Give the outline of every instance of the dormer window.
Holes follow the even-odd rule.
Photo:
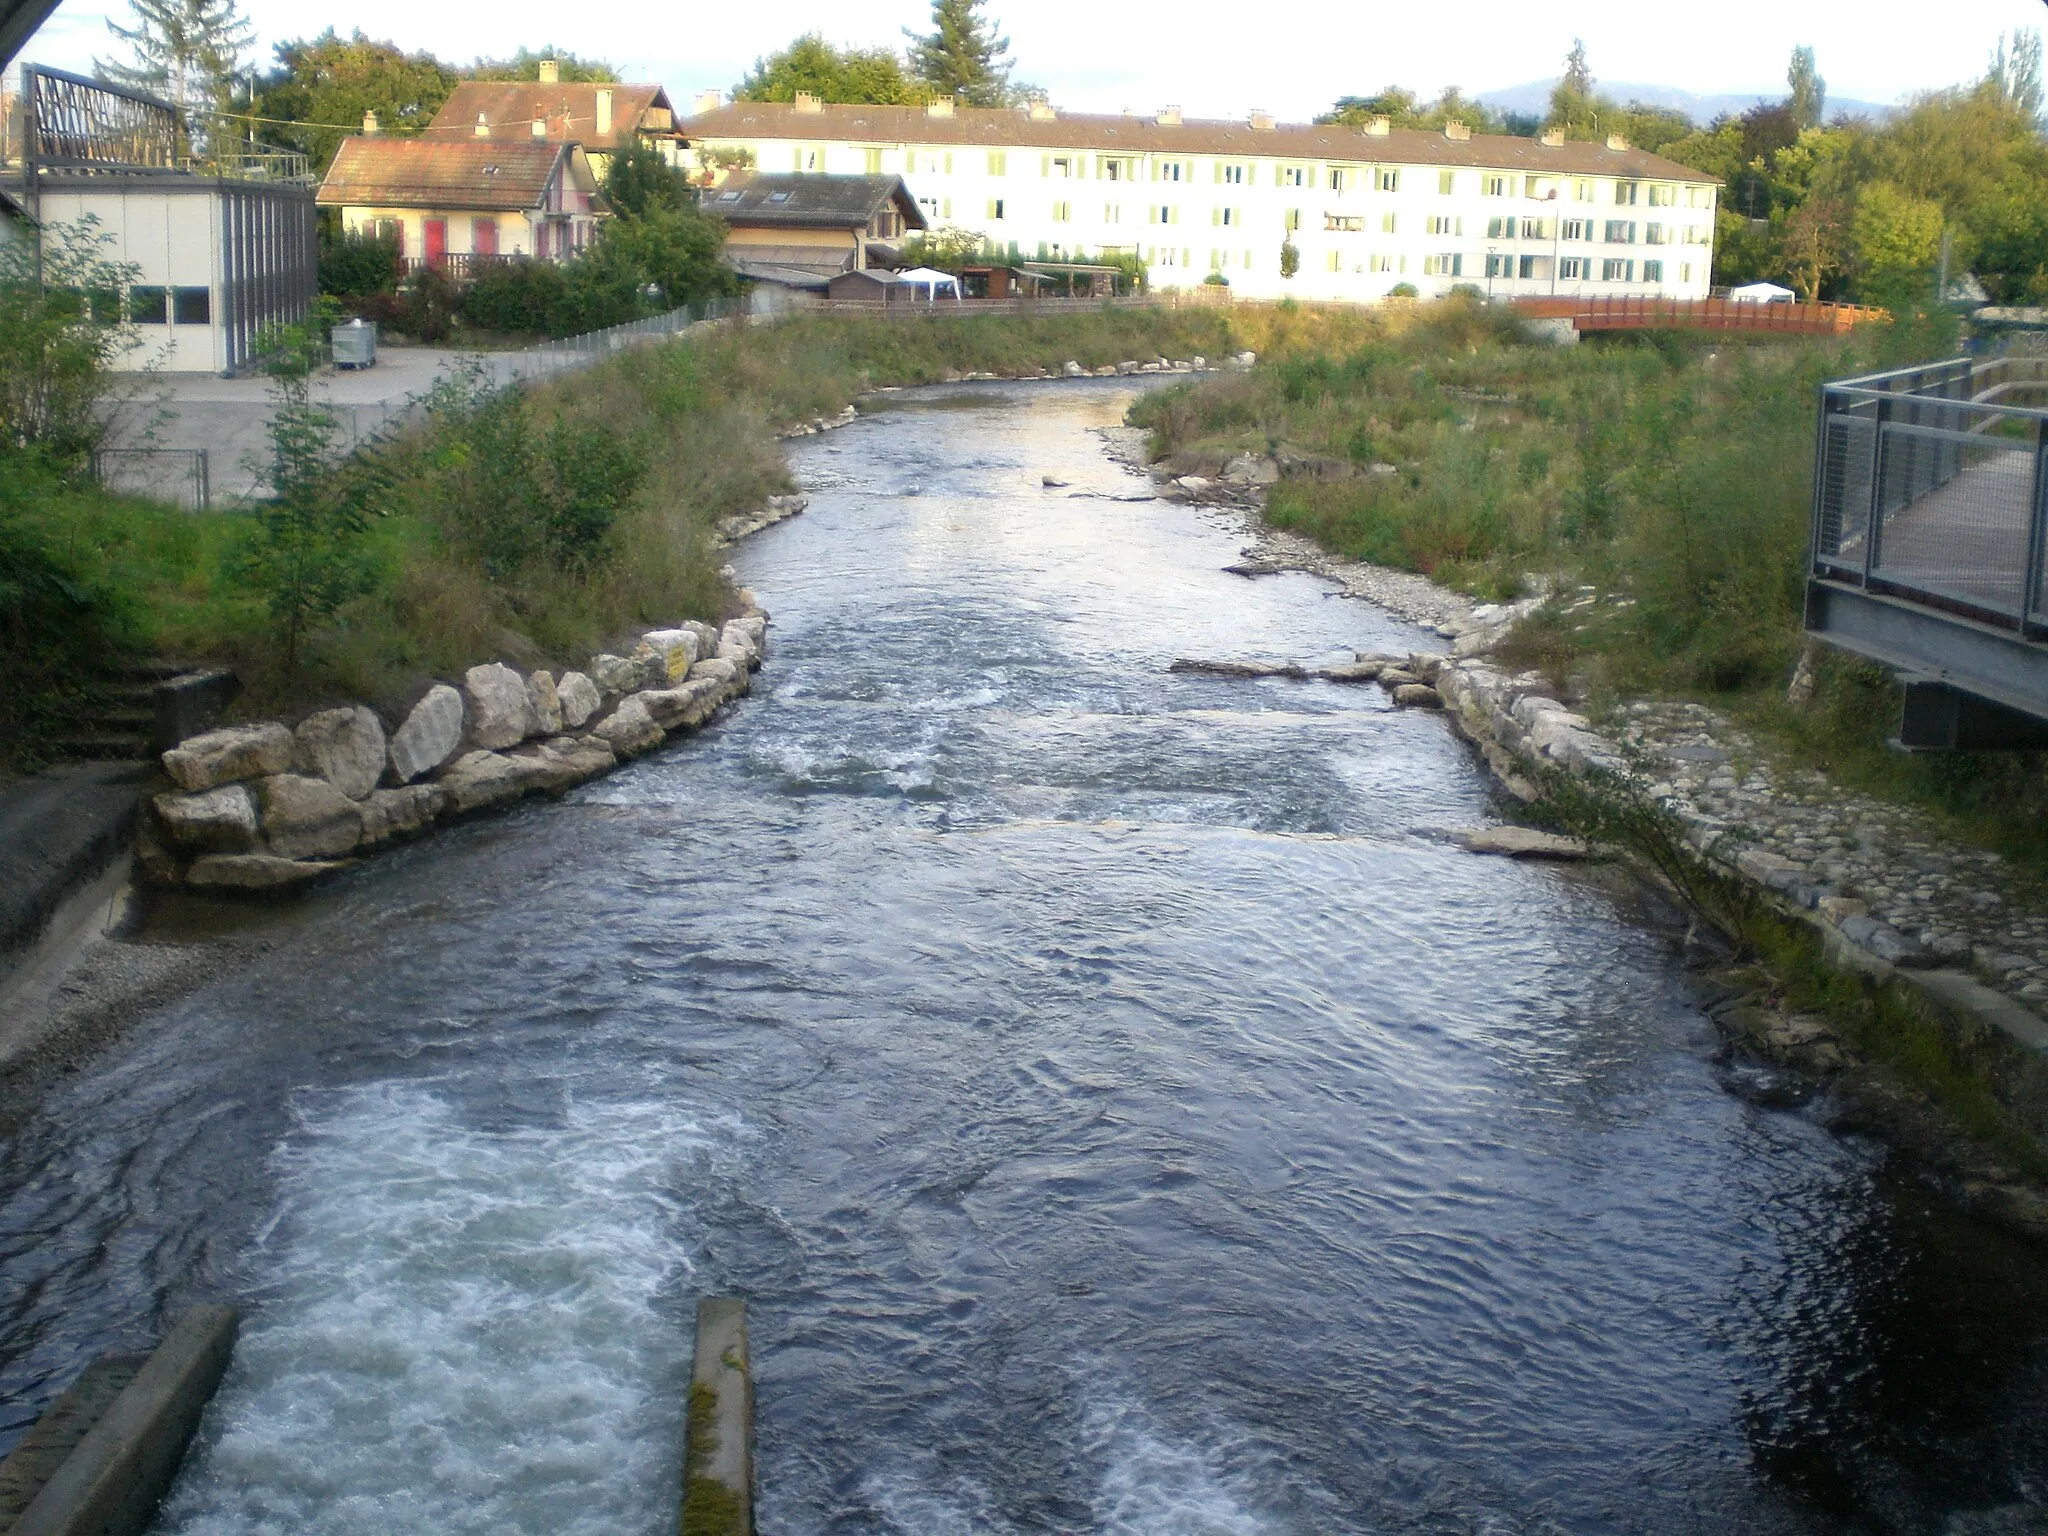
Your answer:
[[[782,204],[787,202],[793,194],[786,190],[770,192],[766,202],[772,204]]]

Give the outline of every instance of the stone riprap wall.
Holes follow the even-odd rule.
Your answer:
[[[630,655],[597,654],[583,671],[521,673],[498,662],[471,667],[458,683],[436,682],[399,721],[388,722],[362,704],[319,711],[290,727],[279,720],[234,725],[191,738],[162,755],[175,789],[154,797],[139,836],[141,867],[157,883],[206,890],[256,890],[292,885],[342,868],[360,856],[458,817],[537,792],[558,793],[707,722],[724,703],[747,692],[763,657],[768,618],[744,592],[745,612],[720,627],[694,621],[644,633]]]

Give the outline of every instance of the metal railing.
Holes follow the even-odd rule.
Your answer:
[[[1838,381],[1823,386],[1816,449],[1810,564],[1815,578],[1910,602],[2034,638],[2048,631],[2048,596],[2043,587],[2044,533],[2048,533],[2048,408],[2019,401],[2048,402],[2048,358],[2010,356],[1981,360],[1963,358]]]
[[[156,448],[112,448],[93,451],[90,463],[91,474],[100,485],[113,493],[144,497],[194,511],[207,511],[212,505],[210,453],[207,449]]]
[[[680,334],[695,325],[743,313],[745,305],[739,300],[715,299],[575,336],[543,342],[514,353],[500,354],[508,378],[527,378],[584,365],[606,355],[649,340]]]

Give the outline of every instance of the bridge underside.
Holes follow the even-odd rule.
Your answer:
[[[1818,640],[1896,671],[1905,687],[1905,707],[1899,735],[1900,745],[1917,749],[2048,747],[2048,644],[2022,638],[2012,631],[1842,583],[1813,579],[1807,586],[1805,628]]]

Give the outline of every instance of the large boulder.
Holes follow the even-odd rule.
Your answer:
[[[715,679],[694,677],[680,687],[663,690],[646,690],[634,695],[627,702],[638,702],[653,721],[665,731],[700,725],[713,713],[724,697],[725,684]]]
[[[257,809],[247,787],[237,782],[194,794],[160,793],[154,801],[158,822],[169,842],[183,851],[206,853],[239,853],[254,847],[258,830]]]
[[[458,815],[514,799],[541,788],[555,787],[560,771],[557,765],[536,756],[510,755],[484,750],[472,750],[442,771],[436,783],[446,792],[450,809]]]
[[[691,670],[690,682],[708,679],[715,680],[727,697],[746,691],[749,680],[748,669],[743,665],[718,656],[697,663]]]
[[[301,883],[331,871],[349,867],[349,861],[300,860],[261,854],[209,854],[194,861],[185,872],[184,881],[196,888],[254,890],[271,889]]]
[[[436,784],[413,784],[377,790],[362,802],[362,845],[369,845],[417,832],[437,819],[447,805],[447,793]]]
[[[579,729],[589,721],[602,706],[602,696],[593,681],[583,673],[572,671],[564,674],[557,685],[557,693],[561,711],[561,725],[570,729]]]
[[[689,630],[697,636],[698,644],[695,659],[702,659],[716,654],[720,636],[720,631],[718,627],[700,620],[690,620],[677,627]]]
[[[720,641],[714,653],[718,657],[733,661],[751,670],[761,663],[760,645],[739,620],[727,623],[721,632]]]
[[[473,748],[494,749],[515,745],[534,732],[534,717],[525,680],[517,671],[500,663],[489,663],[470,668],[464,675],[462,690],[468,716],[468,741]]]
[[[652,679],[657,685],[678,683],[687,677],[690,667],[703,652],[701,638],[694,628],[680,628],[653,630],[644,635],[636,652],[658,669],[658,675]]]
[[[564,722],[556,683],[546,670],[536,670],[527,680],[528,699],[535,730],[540,734],[551,735],[560,731]]]
[[[647,660],[626,658],[608,654],[599,654],[590,659],[589,676],[602,692],[609,695],[629,694],[663,678],[649,675],[654,671]]]
[[[353,849],[362,837],[363,819],[360,805],[324,779],[282,773],[260,781],[262,830],[272,852],[290,859],[344,854]]]
[[[293,734],[279,722],[264,722],[259,724],[222,728],[191,738],[162,755],[164,768],[178,787],[189,792],[203,791],[229,782],[285,772],[291,767],[294,750]]]
[[[592,728],[591,734],[602,740],[621,758],[637,755],[661,744],[665,737],[663,729],[653,718],[641,695],[637,694],[626,699],[607,717]]]
[[[392,774],[402,784],[409,783],[445,764],[457,753],[462,741],[466,714],[461,693],[446,684],[435,684],[415,706],[389,741],[389,757]]]
[[[296,728],[293,768],[297,774],[324,779],[352,800],[363,800],[376,786],[386,766],[387,744],[382,725],[373,711],[361,706],[325,710],[308,717]]]

